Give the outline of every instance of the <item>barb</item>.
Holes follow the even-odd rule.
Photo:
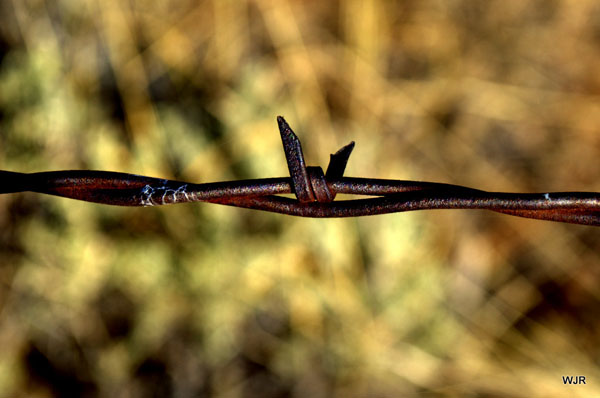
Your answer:
[[[126,206],[150,206],[189,202],[207,202],[305,217],[352,217],[418,210],[439,209],[483,209],[520,217],[587,225],[600,226],[600,192],[512,193],[488,192],[456,185],[428,182],[346,177],[342,175],[354,146],[354,141],[332,154],[326,174],[320,167],[306,167],[300,142],[283,117],[277,117],[290,177],[258,179],[197,184],[108,171],[74,170],[31,173],[0,171],[0,194],[30,191],[103,204]],[[334,201],[337,193],[373,196],[362,199]],[[294,193],[296,200],[277,195]]]

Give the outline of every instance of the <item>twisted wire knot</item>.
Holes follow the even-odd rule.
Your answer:
[[[327,180],[342,177],[350,155],[354,147],[354,141],[343,147],[337,152],[330,156],[330,162],[326,174],[324,174],[322,168],[317,166],[306,167],[300,142],[298,138],[284,119],[280,115],[277,119],[283,144],[294,193],[299,202],[304,203],[314,202],[325,203],[330,203],[335,199],[336,193],[331,187]]]
[[[336,192],[332,190],[328,184],[324,173],[321,167],[307,167],[308,177],[312,193],[311,201],[315,201],[321,203],[328,203],[333,201],[336,195]]]

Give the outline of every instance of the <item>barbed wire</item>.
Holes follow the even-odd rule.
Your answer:
[[[491,192],[450,184],[427,182],[366,178],[344,177],[343,173],[354,146],[354,141],[332,154],[326,173],[319,167],[306,167],[300,141],[282,116],[277,118],[290,176],[286,177],[206,183],[198,184],[109,171],[74,170],[28,173],[0,171],[0,193],[12,193],[30,191],[103,204],[125,206],[152,206],[190,202],[206,202],[305,217],[351,217],[419,210],[442,209],[484,209],[515,216],[585,225],[600,226],[600,194],[592,192],[513,193]],[[348,194],[374,196],[370,198],[335,201],[336,194]],[[278,196],[282,194],[294,194],[296,199]]]

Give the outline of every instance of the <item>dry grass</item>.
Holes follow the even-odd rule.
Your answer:
[[[598,396],[600,375],[600,229],[520,219],[482,212],[437,211],[337,220],[310,220],[203,204],[134,209],[110,207],[33,194],[0,196],[0,396],[97,396],[352,397],[431,396],[509,397]],[[283,114],[301,137],[308,163],[326,166],[329,154],[352,139],[358,142],[346,175],[440,181],[493,190],[519,191],[600,190],[600,7],[597,1],[336,1],[42,1],[5,0],[0,6],[0,168],[22,172],[82,168],[112,170],[201,182],[286,175],[286,168],[274,116]],[[562,375],[585,375],[588,385],[563,386]]]

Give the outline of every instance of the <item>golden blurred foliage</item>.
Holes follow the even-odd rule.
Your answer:
[[[304,219],[208,204],[184,204],[153,208],[119,208],[28,193],[0,196],[0,396],[173,397],[388,397],[405,396],[538,397],[600,395],[600,229],[530,220],[477,211],[433,211],[347,219]],[[357,145],[346,172],[348,176],[440,181],[497,191],[600,191],[600,3],[593,0],[421,1],[181,0],[176,1],[8,0],[0,1],[0,169],[24,172],[71,169],[111,170],[197,182],[284,176],[287,171],[274,117],[283,114],[302,140],[308,164],[327,166],[328,154],[354,139]],[[586,385],[564,385],[563,376],[585,375]]]

